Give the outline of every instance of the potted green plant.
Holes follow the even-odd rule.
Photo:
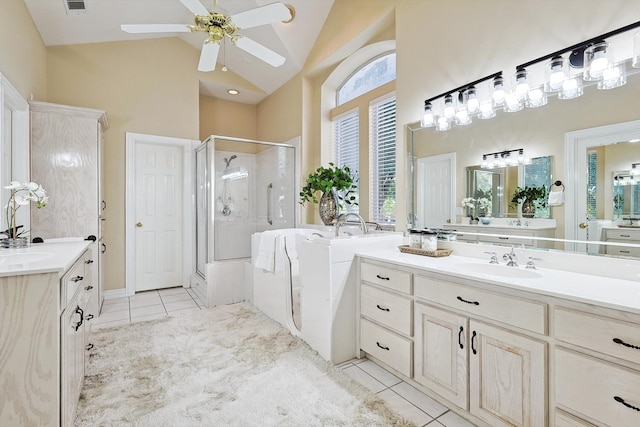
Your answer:
[[[535,214],[536,205],[543,207],[546,207],[548,194],[547,189],[544,185],[537,187],[533,186],[533,187],[526,186],[523,188],[518,186],[513,195],[511,202],[516,205],[522,203],[522,215],[526,218],[533,218]]]
[[[341,203],[349,205],[357,205],[357,198],[355,194],[357,179],[348,166],[344,165],[340,167],[334,165],[334,163],[329,163],[329,167],[318,167],[315,172],[308,175],[305,185],[300,193],[300,204],[304,205],[310,201],[319,204],[319,210],[321,219],[325,225],[330,225],[337,215]],[[317,197],[319,192],[321,197]]]

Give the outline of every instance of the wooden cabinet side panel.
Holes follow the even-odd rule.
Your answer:
[[[35,274],[0,278],[0,425],[59,425],[59,385],[60,349],[58,304],[59,280],[56,274]]]

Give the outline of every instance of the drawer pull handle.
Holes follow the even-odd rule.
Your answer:
[[[622,340],[618,338],[614,338],[613,341],[614,343],[622,345],[626,347],[631,348],[638,350],[640,350],[640,346],[633,345],[628,343],[626,343]]]
[[[87,351],[92,350],[94,348],[94,344],[90,343],[85,347]]]
[[[75,331],[79,331],[78,330],[83,323],[84,319],[84,313],[82,309],[78,306],[77,306],[74,313],[77,314],[79,314],[80,318],[78,322],[74,325],[75,329]]]
[[[390,348],[382,345],[378,342],[376,342],[377,346],[382,349],[388,351],[390,350]]]
[[[620,254],[621,253],[629,254],[631,252],[627,250],[620,250]]]
[[[628,234],[621,234],[620,237],[630,238],[631,236]]]
[[[382,275],[377,274],[376,277],[381,280],[390,280],[390,278],[388,277],[380,276]]]
[[[474,355],[477,354],[477,351],[474,346],[474,340],[477,334],[476,335],[476,331],[474,331],[472,332],[471,343],[471,348]]]
[[[94,317],[94,315],[93,314],[89,314],[86,316],[86,320],[88,321],[93,319]]]
[[[73,278],[71,278],[71,281],[76,282],[83,280],[83,276],[77,276]]]
[[[464,349],[464,346],[462,340],[463,326],[460,326],[458,337],[458,338],[460,349]]]
[[[383,311],[390,312],[390,309],[385,307],[381,307],[378,303],[376,306],[379,310]]]
[[[85,261],[86,264],[92,264],[94,261],[90,259],[90,260]]]
[[[466,300],[459,296],[455,297],[460,301],[468,304],[479,305],[479,302],[475,301],[470,301]]]
[[[86,289],[84,290],[89,291],[93,289],[93,286],[91,285],[89,285],[84,288]]]
[[[509,240],[509,237],[498,237],[498,239],[503,240]]]
[[[620,403],[629,408],[640,412],[640,408],[639,408],[628,403],[622,398],[618,396],[614,396],[614,400]]]

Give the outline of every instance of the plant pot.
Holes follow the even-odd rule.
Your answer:
[[[0,239],[0,247],[3,248],[24,248],[28,246],[28,239],[25,237],[20,237],[18,238],[4,238]]]
[[[522,216],[525,218],[533,218],[535,215],[535,205],[533,201],[529,199],[525,199],[522,206]]]
[[[322,221],[324,225],[333,225],[333,221],[337,216],[339,203],[336,195],[334,191],[327,193],[323,193],[319,201],[319,214]]]

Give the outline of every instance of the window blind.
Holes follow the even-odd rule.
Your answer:
[[[371,220],[380,223],[395,223],[396,175],[396,100],[395,95],[381,100],[370,105],[370,170],[370,181],[371,185],[370,198],[370,204]]]
[[[335,165],[340,167],[344,166],[348,166],[356,177],[358,176],[359,166],[359,115],[357,109],[336,117],[332,120],[333,150],[333,156]],[[346,212],[353,212],[358,213],[359,210],[357,205],[345,205],[342,210]],[[357,201],[359,198],[359,190],[357,189],[354,194]]]

